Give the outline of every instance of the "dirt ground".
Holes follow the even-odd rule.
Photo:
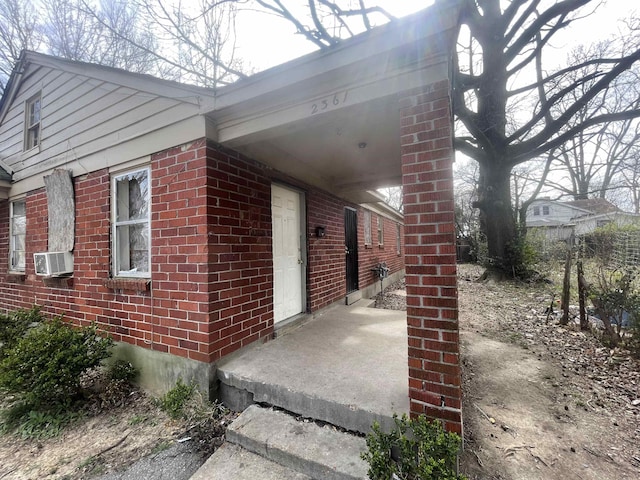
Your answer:
[[[606,349],[590,334],[559,326],[555,317],[545,315],[554,287],[547,285],[490,284],[474,282],[482,272],[478,266],[461,265],[459,288],[463,372],[465,449],[461,459],[461,471],[472,480],[584,479],[617,480],[640,478],[640,361],[631,359],[624,351]],[[160,452],[189,436],[189,425],[169,420],[145,395],[134,393],[123,405],[77,423],[57,438],[30,442],[15,436],[2,436],[0,443],[0,480],[94,478],[104,473],[123,468],[140,458]],[[378,307],[405,309],[405,296],[390,293],[405,286],[401,282],[386,289],[386,296],[378,302]],[[193,439],[188,441],[198,448]]]
[[[86,478],[108,472],[117,467],[129,464],[143,456],[162,451],[170,446],[182,430],[182,425],[172,421],[143,395],[134,393],[124,406],[118,407],[99,415],[87,418],[64,430],[58,438],[35,440],[25,440],[16,435],[4,435],[0,444],[0,479],[73,479]]]
[[[629,357],[626,352],[604,348],[590,332],[584,333],[575,328],[561,328],[553,315],[547,319],[545,311],[550,304],[554,287],[549,285],[516,285],[509,283],[491,284],[474,282],[482,271],[477,267],[463,265],[460,269],[459,291],[464,393],[463,407],[464,413],[465,449],[462,459],[462,471],[471,479],[565,480],[579,479],[618,480],[640,478],[640,362]]]

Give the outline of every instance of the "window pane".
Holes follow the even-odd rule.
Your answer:
[[[13,235],[12,238],[12,249],[18,251],[25,251],[26,236],[23,234],[19,235]]]
[[[33,100],[29,107],[30,107],[30,111],[29,126],[30,126],[34,125],[40,121],[40,98]]]
[[[128,225],[116,227],[117,243],[118,252],[117,253],[117,274],[123,274],[130,273],[132,274],[149,273],[149,245],[148,224],[147,222],[136,225]]]
[[[116,182],[116,193],[117,197],[116,210],[116,221],[118,222],[131,220],[144,219],[148,218],[148,179],[146,171],[141,171],[118,178]]]
[[[25,268],[25,252],[23,251],[13,251],[12,254],[11,264],[11,268],[15,270],[24,270]]]
[[[12,229],[12,235],[15,235],[22,234],[26,233],[26,217],[22,216],[18,216],[20,217],[15,217],[13,218]]]
[[[25,216],[26,214],[26,205],[24,201],[20,201],[22,202],[13,202],[13,208],[12,206],[13,212],[13,216]]]

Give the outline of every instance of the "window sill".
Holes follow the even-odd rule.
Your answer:
[[[110,289],[115,290],[125,290],[130,291],[145,292],[150,290],[151,283],[151,279],[141,278],[110,278],[103,281],[103,286]]]
[[[15,271],[17,272],[11,272],[11,271],[7,273],[6,277],[6,281],[9,283],[14,283],[24,284],[26,277],[25,273],[23,272]]]
[[[59,288],[72,288],[74,284],[74,280],[73,277],[42,277],[44,285],[48,287]]]

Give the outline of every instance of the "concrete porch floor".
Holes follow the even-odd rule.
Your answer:
[[[251,403],[267,403],[304,416],[323,421],[351,430],[366,433],[375,419],[385,427],[391,427],[393,414],[409,413],[406,312],[370,308],[372,301],[363,299],[351,305],[334,305],[316,314],[314,318],[286,334],[264,344],[253,346],[222,362],[218,367],[220,398],[232,407],[243,409]]]

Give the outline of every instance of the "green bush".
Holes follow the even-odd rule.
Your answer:
[[[5,352],[5,357],[0,362],[0,388],[17,396],[20,400],[36,409],[42,405],[63,404],[78,396],[80,389],[81,374],[99,365],[101,361],[109,356],[112,344],[111,340],[98,336],[95,327],[73,328],[63,323],[61,318],[56,318],[31,329],[11,348]]]
[[[122,381],[126,382],[131,383],[138,377],[139,372],[130,362],[120,359],[114,362],[108,366],[107,371],[108,379],[116,381]]]
[[[462,480],[466,477],[456,474],[457,458],[461,444],[460,436],[446,432],[440,423],[435,421],[429,421],[424,415],[414,419],[410,419],[404,414],[400,419],[394,414],[395,428],[391,433],[384,433],[377,421],[372,428],[373,432],[367,436],[366,442],[368,450],[362,454],[362,458],[369,463],[368,477],[372,480],[387,480],[394,478],[401,480]]]
[[[39,307],[35,306],[29,310],[21,309],[16,310],[5,315],[0,314],[0,359],[4,357],[6,352],[14,347],[21,338],[25,335],[29,328],[43,321],[44,318],[40,311]]]
[[[173,419],[177,420],[185,416],[185,409],[194,395],[196,387],[193,383],[188,385],[183,383],[181,377],[176,381],[176,386],[170,390],[163,396],[158,399],[158,406]]]
[[[24,439],[33,439],[52,438],[58,436],[66,426],[70,425],[82,416],[71,404],[46,406],[37,410],[32,409],[32,407],[23,403],[16,403],[11,407],[0,412],[0,433],[5,433],[14,431]]]

